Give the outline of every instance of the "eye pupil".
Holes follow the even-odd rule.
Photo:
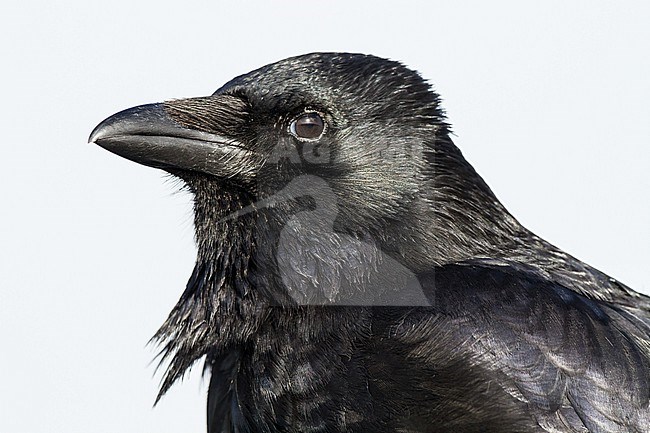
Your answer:
[[[325,128],[325,124],[321,116],[317,113],[306,113],[294,121],[291,126],[291,130],[298,138],[309,139],[318,139],[323,133]]]

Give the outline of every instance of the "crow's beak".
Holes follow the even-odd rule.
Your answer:
[[[179,170],[199,172],[225,178],[244,175],[253,170],[251,163],[251,152],[231,138],[224,135],[186,127],[171,119],[163,103],[142,105],[122,111],[104,120],[94,129],[89,138],[89,142],[95,143],[111,152],[140,164],[172,171]]]

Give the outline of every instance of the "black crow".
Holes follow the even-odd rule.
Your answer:
[[[210,96],[133,107],[104,120],[93,132],[89,140],[125,158],[164,170],[183,180],[194,197],[197,262],[184,293],[154,338],[163,345],[162,356],[168,365],[160,396],[201,357],[211,375],[208,396],[207,421],[210,432],[650,432],[650,300],[529,232],[511,216],[453,143],[439,98],[417,73],[394,61],[361,54],[317,53],[283,60],[233,79]]]

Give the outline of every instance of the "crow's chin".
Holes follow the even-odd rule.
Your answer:
[[[241,180],[227,178],[216,176],[198,171],[170,167],[162,169],[172,177],[181,181],[193,192],[198,192],[198,190],[208,190],[212,192],[220,192],[243,196],[253,196],[255,193],[255,188],[246,186]]]

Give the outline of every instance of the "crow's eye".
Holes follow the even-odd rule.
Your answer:
[[[310,112],[303,114],[292,122],[290,126],[290,132],[297,138],[301,140],[317,140],[323,135],[326,125],[320,114],[315,112]]]

